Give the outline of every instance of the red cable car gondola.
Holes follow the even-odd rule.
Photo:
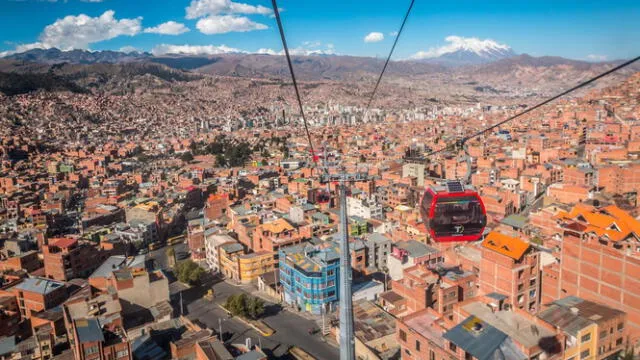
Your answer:
[[[458,181],[449,181],[443,186],[430,186],[425,192],[420,207],[421,216],[432,238],[436,242],[476,241],[481,238],[487,221],[486,212],[482,199],[472,187],[466,187]]]

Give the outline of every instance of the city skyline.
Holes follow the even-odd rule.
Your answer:
[[[270,2],[264,1],[197,0],[164,1],[152,8],[140,1],[128,2],[117,0],[15,1],[5,0],[2,5],[5,9],[0,16],[0,32],[5,34],[0,45],[0,57],[36,48],[133,51],[144,51],[159,55],[170,53],[198,54],[239,53],[279,54],[281,50]],[[640,6],[629,0],[610,4],[598,2],[576,4],[566,1],[555,3],[545,1],[529,4],[494,1],[480,5],[463,1],[444,4],[416,3],[394,56],[394,60],[427,59],[460,49],[509,48],[516,53],[537,56],[558,56],[585,61],[609,61],[636,56],[634,50],[640,48],[640,30],[633,24],[640,14]],[[330,54],[385,57],[409,3],[360,2],[315,4],[281,1],[279,5],[294,55]]]

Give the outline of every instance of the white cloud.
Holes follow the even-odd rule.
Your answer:
[[[455,52],[461,50],[472,51],[477,53],[491,51],[507,51],[511,49],[510,47],[504,44],[497,43],[496,41],[489,39],[482,40],[476,37],[469,37],[467,38],[453,35],[445,38],[447,44],[443,46],[433,48],[433,47],[426,51],[420,51],[410,57],[413,59],[422,59],[438,57],[445,54]]]
[[[52,24],[45,27],[39,38],[38,42],[31,44],[21,45],[16,48],[16,52],[21,52],[28,48],[50,48],[55,47],[62,50],[83,49],[88,49],[90,44],[114,38],[120,36],[132,36],[141,32],[141,17],[133,19],[125,19],[117,20],[114,16],[115,12],[112,10],[108,10],[98,17],[92,17],[82,14],[75,16],[70,15],[56,21]]]
[[[607,55],[603,55],[591,54],[587,56],[587,59],[593,61],[605,61],[609,58],[608,57]]]
[[[190,4],[186,9],[186,19],[195,19],[207,16],[225,14],[250,14],[271,15],[272,11],[271,9],[261,5],[254,6],[249,4],[234,2],[230,0],[192,0]]]
[[[379,42],[383,40],[384,40],[384,34],[380,32],[372,32],[370,33],[364,37],[364,42],[366,43],[370,43]]]
[[[94,3],[100,3],[104,1],[105,0],[80,0],[81,2]]]
[[[310,48],[316,48],[321,46],[323,44],[319,41],[305,41],[301,44],[305,47]]]
[[[134,52],[135,53],[140,53],[142,52],[138,49],[132,46],[124,46],[119,49],[120,52],[127,53],[127,54],[130,53]]]
[[[290,55],[299,56],[327,55],[335,55],[336,53],[332,44],[328,44],[325,49],[301,47],[294,48],[290,48],[289,51]],[[272,49],[268,48],[262,48],[254,52],[258,54],[277,55],[285,55],[284,50],[276,51]]]
[[[398,31],[394,31],[389,33],[390,36],[394,36],[394,37],[398,35]]]
[[[283,50],[276,52],[275,50],[268,48],[261,48],[255,52],[258,54],[275,55],[282,55],[284,54]]]
[[[246,51],[239,49],[229,47],[225,45],[221,45],[217,46],[213,45],[179,45],[161,44],[154,47],[151,51],[153,55],[177,54],[192,55],[212,55],[228,53],[247,53]]]
[[[268,28],[266,25],[255,22],[244,16],[224,15],[214,15],[198,20],[196,25],[197,29],[204,34],[210,35],[215,34],[221,34],[231,32],[246,32],[256,30],[263,30]]]
[[[184,24],[173,21],[168,21],[157,26],[144,29],[144,33],[152,33],[168,35],[178,35],[191,31]]]

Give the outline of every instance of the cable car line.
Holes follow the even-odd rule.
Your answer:
[[[450,145],[436,151],[429,152],[426,156],[431,156],[447,150],[451,150],[451,148],[460,148],[469,140],[479,136],[520,117],[553,101],[572,92],[588,85],[621,69],[632,64],[640,59],[640,55],[598,75],[548,99],[524,110],[523,111],[495,124],[488,127],[469,136],[463,138]]]
[[[295,75],[289,51],[287,44],[283,26],[281,20],[276,0],[272,0],[272,4],[275,16],[278,26],[281,39],[285,53],[293,84],[295,91],[296,96],[300,111],[303,121],[305,131],[308,141],[313,161],[313,163],[317,165],[318,157],[315,153],[314,150],[311,137],[303,107],[300,94]]]
[[[414,5],[415,0],[411,0],[411,2],[402,22],[399,30],[396,35],[395,39],[381,72],[377,80],[372,93],[368,101],[364,114],[365,115],[367,114],[378,88],[382,78],[390,61],[392,55],[394,51],[407,20]]]

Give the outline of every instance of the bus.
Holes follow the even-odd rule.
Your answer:
[[[167,241],[167,245],[170,246],[176,245],[176,244],[184,242],[185,238],[185,235],[183,234],[177,236],[169,238]]]

